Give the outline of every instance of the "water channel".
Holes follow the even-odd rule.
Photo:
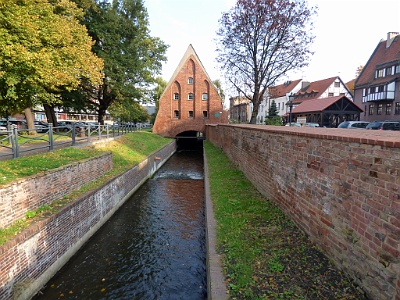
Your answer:
[[[204,200],[203,160],[202,151],[177,151],[152,178],[148,180],[58,273],[34,299],[190,299],[207,299]]]

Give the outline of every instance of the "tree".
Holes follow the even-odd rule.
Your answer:
[[[78,18],[83,16],[82,10],[78,9],[75,4],[67,0],[0,0],[0,113],[4,115],[14,112],[18,112],[39,104],[50,104],[58,102],[61,90],[73,90],[77,88],[82,78],[93,84],[97,84],[101,82],[102,75],[103,61],[91,52],[93,43],[87,32],[86,28],[79,23]]]
[[[97,94],[92,97],[87,97],[87,101],[97,108],[98,114],[98,121],[103,124],[106,111],[114,102],[122,103],[127,102],[129,107],[134,99],[142,99],[146,89],[154,82],[156,74],[161,73],[162,61],[166,60],[165,54],[167,47],[160,39],[150,36],[148,26],[148,16],[142,0],[114,0],[109,2],[105,1],[98,2],[97,6],[87,8],[84,24],[85,23],[95,43],[93,50],[98,56],[104,59],[104,77],[102,83],[96,87]]]
[[[111,105],[109,110],[111,114],[115,119],[119,119],[123,122],[132,122],[136,123],[141,122],[139,123],[146,122],[149,118],[150,116],[148,114],[145,108],[135,101],[131,102],[126,103],[128,102],[123,103],[115,102]]]
[[[225,96],[224,92],[222,88],[221,81],[218,79],[217,79],[213,81],[214,86],[217,88],[218,93],[224,103],[225,97]]]
[[[278,114],[278,112],[275,100],[272,100],[271,103],[270,107],[268,111],[268,116],[277,116]]]
[[[290,71],[307,66],[312,53],[309,48],[315,38],[311,33],[312,25],[311,18],[316,12],[315,8],[308,8],[306,0],[237,0],[236,5],[228,12],[223,14],[219,22],[219,28],[217,32],[217,61],[227,80],[235,90],[246,96],[253,104],[253,111],[250,123],[256,123],[256,118],[260,104],[269,87],[273,86],[277,80]]]

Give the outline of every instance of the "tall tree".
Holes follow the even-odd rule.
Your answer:
[[[271,105],[268,111],[268,116],[276,116],[278,115],[278,111],[277,106],[275,100],[272,100],[271,103]]]
[[[97,84],[101,82],[103,63],[102,59],[98,58],[91,50],[93,44],[92,39],[88,36],[86,28],[78,22],[78,18],[83,17],[83,11],[73,3],[67,0],[0,0],[0,113],[18,112],[38,104],[56,103],[61,90],[75,90],[83,77],[92,84]]]
[[[165,54],[167,47],[159,38],[151,37],[148,28],[148,15],[142,0],[115,0],[111,1],[100,1],[96,7],[90,7],[86,12],[85,22],[90,34],[96,42],[92,50],[100,57],[104,59],[104,77],[102,83],[97,88],[97,96],[86,98],[98,109],[98,121],[103,124],[106,111],[114,102],[125,103],[129,106],[132,106],[128,103],[143,98],[144,92],[155,79],[156,75],[161,72],[162,62],[166,60]]]
[[[269,88],[275,84],[276,80],[291,71],[307,66],[312,53],[310,47],[315,37],[311,34],[312,24],[312,17],[316,12],[315,8],[308,8],[306,0],[237,0],[235,6],[229,11],[223,14],[219,21],[217,54],[217,60],[227,80],[235,90],[246,96],[253,104],[253,111],[250,123],[256,123],[256,118],[261,100]]]
[[[218,79],[217,79],[213,81],[214,86],[217,88],[218,93],[224,103],[225,100],[225,95],[224,91],[222,87],[221,81]]]

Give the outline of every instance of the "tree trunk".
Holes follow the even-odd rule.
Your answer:
[[[52,123],[54,127],[56,127],[58,126],[57,119],[55,114],[54,107],[48,104],[43,104],[43,105],[45,112],[47,120],[48,123]]]
[[[24,111],[25,116],[28,128],[29,129],[35,129],[34,120],[33,114],[31,108],[26,108]],[[35,135],[36,133],[36,131],[34,130],[30,130],[29,132],[28,130],[29,135]]]

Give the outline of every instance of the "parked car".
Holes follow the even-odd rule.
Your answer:
[[[321,126],[317,123],[305,123],[304,122],[303,127],[319,127]]]
[[[338,128],[356,129],[365,129],[369,123],[370,122],[364,121],[344,121],[338,125]]]
[[[291,122],[293,123],[287,123],[285,126],[300,127],[301,127],[301,124],[299,123],[295,123]]]
[[[400,122],[398,121],[375,121],[370,123],[369,123],[366,128],[366,129],[373,130],[393,130],[400,131]]]

